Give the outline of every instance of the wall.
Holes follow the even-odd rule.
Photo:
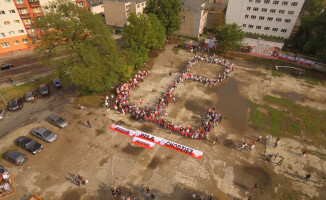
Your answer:
[[[110,26],[121,27],[123,27],[126,23],[127,25],[127,17],[126,6],[131,4],[129,3],[125,3],[108,1],[104,1],[103,3],[104,7],[104,12],[105,16],[106,24]]]
[[[90,7],[90,11],[94,14],[104,13],[104,8],[103,4],[99,5]]]

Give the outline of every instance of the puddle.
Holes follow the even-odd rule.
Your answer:
[[[104,134],[106,132],[102,129],[96,129],[95,133],[96,131],[96,136],[98,136]]]
[[[147,133],[152,133],[154,129],[153,125],[145,124],[144,124],[139,127],[140,131]]]
[[[202,99],[197,99],[191,98],[193,99],[187,99],[185,103],[184,104],[186,109],[193,112],[197,115],[203,116],[201,115],[206,115],[207,112],[210,107],[212,107],[212,102],[208,100]]]
[[[233,140],[227,139],[225,139],[223,143],[224,146],[231,148],[236,148],[237,147]]]
[[[100,168],[101,167],[108,161],[109,157],[105,157],[107,158],[103,158],[99,163]]]
[[[132,155],[138,155],[146,149],[142,147],[135,147],[130,144],[129,144],[123,148],[122,151],[125,153]]]
[[[61,199],[64,200],[80,200],[83,194],[86,193],[86,189],[84,188],[82,189],[77,189],[69,191],[67,191],[63,194]]]
[[[271,93],[278,95],[279,95],[284,98],[288,99],[294,102],[298,102],[302,101],[306,98],[308,97],[305,95],[300,94],[295,92],[284,92],[278,91],[274,91]]]
[[[239,133],[246,131],[247,121],[247,113],[249,108],[248,106],[249,104],[248,99],[243,96],[239,93],[239,84],[241,83],[234,79],[231,79],[228,83],[224,85],[217,88],[216,92],[217,96],[217,102],[216,107],[217,111],[222,113],[223,117],[227,117],[229,119],[225,120],[227,119],[222,120],[222,123],[226,121],[230,123],[231,127],[233,128]]]
[[[252,75],[259,76],[265,76],[266,74],[261,72],[256,69],[257,70],[245,70],[244,68],[244,72],[245,71]]]
[[[148,168],[151,169],[156,169],[158,165],[159,165],[163,162],[162,161],[158,156],[155,156],[148,165]]]

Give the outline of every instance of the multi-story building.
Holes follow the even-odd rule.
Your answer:
[[[104,0],[103,2],[104,8],[105,20],[107,25],[115,27],[122,27],[126,24],[128,24],[127,18],[128,18],[131,12],[135,12],[138,16],[143,13],[144,9],[146,6],[146,0]]]
[[[0,5],[0,55],[2,55],[16,52],[31,49],[31,48],[28,44],[28,36],[34,36],[36,32],[31,26],[33,19],[41,17],[46,9],[48,9],[47,5],[51,0],[0,0]],[[73,0],[81,7],[86,7],[87,5],[86,0]]]
[[[229,0],[226,15],[226,23],[228,24],[235,23],[242,27],[243,31],[251,33],[255,33],[263,35],[271,36],[275,36],[288,39],[290,35],[300,13],[305,0]]]

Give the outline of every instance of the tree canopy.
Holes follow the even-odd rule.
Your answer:
[[[147,14],[155,14],[157,17],[161,22],[165,29],[166,34],[167,36],[171,36],[175,31],[180,29],[180,19],[179,12],[180,0],[148,0],[146,5],[145,12]]]
[[[217,28],[216,38],[221,49],[223,53],[227,53],[230,50],[238,50],[236,49],[240,46],[239,42],[243,40],[245,36],[245,34],[242,30],[237,24],[233,23],[234,24],[228,24],[223,26],[219,26],[218,30]]]
[[[324,0],[305,0],[304,7],[303,5],[303,10],[309,12],[310,15],[314,16],[320,14],[322,10],[324,7]]]
[[[125,43],[125,47],[129,52],[130,57],[135,66],[135,68],[139,68],[143,63],[147,61],[147,55],[149,50],[153,49],[157,49],[163,45],[166,39],[164,28],[161,23],[156,16],[152,14],[146,15],[141,14],[138,18],[133,11],[128,18],[129,25],[125,25],[122,31],[122,38]]]
[[[117,82],[129,78],[132,72],[133,67],[125,62],[123,57],[116,47],[116,43],[112,38],[111,32],[103,23],[100,17],[95,15],[83,8],[78,7],[75,3],[65,0],[58,0],[58,1],[50,3],[48,12],[38,20],[34,19],[32,26],[37,30],[42,30],[36,37],[32,39],[32,43],[35,47],[35,51],[43,64],[45,64],[57,66],[56,71],[57,75],[61,78],[64,84],[70,84],[80,86],[83,92],[90,93],[96,93],[104,91],[111,88]]]

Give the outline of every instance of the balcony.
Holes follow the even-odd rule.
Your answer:
[[[43,13],[41,12],[37,12],[39,13],[34,13],[34,17],[39,17],[43,16]]]
[[[79,2],[83,2],[83,0],[76,0],[77,4]]]
[[[26,19],[31,18],[30,13],[24,13],[26,14],[21,14],[21,17],[22,19]]]
[[[28,29],[32,28],[31,25],[32,24],[25,24],[25,28]]]
[[[24,3],[22,4],[16,4],[16,8],[19,9],[26,8],[26,4]]]
[[[38,2],[30,2],[30,7],[35,8],[36,7],[40,7],[40,3]]]

